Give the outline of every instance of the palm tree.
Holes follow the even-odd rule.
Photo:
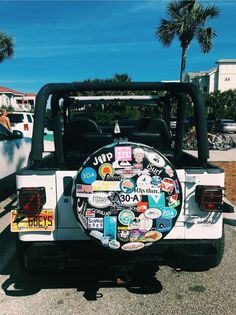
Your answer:
[[[0,32],[0,63],[4,61],[5,59],[13,57],[14,53],[14,43],[13,38],[2,32]]]
[[[212,27],[204,27],[208,19],[217,17],[219,14],[219,9],[214,5],[209,5],[205,7],[200,3],[197,2],[197,0],[181,0],[177,1],[170,1],[167,6],[167,13],[169,17],[169,20],[161,19],[160,24],[156,30],[156,36],[159,41],[163,43],[164,46],[169,47],[176,35],[179,39],[182,50],[181,66],[180,77],[180,81],[183,82],[184,80],[184,74],[186,62],[187,51],[189,47],[192,40],[196,37],[203,53],[207,53],[211,51],[212,47],[212,41],[217,35]]]
[[[120,74],[116,73],[113,78],[114,81],[117,82],[131,82],[131,79],[127,73],[124,73]]]

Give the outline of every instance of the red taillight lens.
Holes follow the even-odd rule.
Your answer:
[[[35,187],[31,188],[26,187],[19,189],[19,201],[20,211],[33,212],[37,212],[42,209],[43,206],[46,202],[46,198],[45,187]]]
[[[24,124],[24,131],[28,131],[29,129],[29,128],[28,124]]]
[[[223,192],[224,188],[219,186],[213,186],[197,185],[196,188],[195,198],[201,209],[201,210],[208,211],[222,211],[223,201]]]

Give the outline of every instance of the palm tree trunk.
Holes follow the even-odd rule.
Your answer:
[[[182,47],[182,51],[181,64],[180,78],[180,82],[184,82],[184,78],[185,72],[186,63],[187,49],[189,47]]]

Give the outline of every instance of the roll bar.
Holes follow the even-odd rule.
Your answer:
[[[49,96],[52,95],[55,99],[66,98],[68,99],[68,95],[71,95],[77,92],[92,91],[166,91],[175,95],[182,94],[189,94],[191,97],[194,104],[194,108],[198,146],[198,156],[203,166],[207,166],[207,160],[209,157],[209,150],[207,136],[207,127],[206,120],[202,118],[205,117],[205,106],[200,96],[200,93],[198,87],[191,83],[161,82],[103,82],[99,83],[83,82],[77,83],[50,83],[43,86],[39,91],[36,97],[33,134],[31,156],[34,167],[39,167],[42,159],[43,147],[44,123],[47,103]],[[55,100],[52,104],[52,112],[58,113],[58,108],[54,109],[57,105]]]

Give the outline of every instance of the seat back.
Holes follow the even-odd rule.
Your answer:
[[[169,129],[167,124],[164,120],[157,118],[149,119],[151,118],[144,118],[137,127],[137,130],[130,135],[130,140],[135,142],[139,142],[153,147],[161,151],[167,151],[171,149],[171,137]]]
[[[146,132],[151,133],[155,132],[159,133],[161,138],[162,148],[164,150],[170,150],[171,148],[171,136],[170,131],[166,122],[162,119],[156,118],[152,118],[154,119],[151,119],[147,127],[147,128]]]
[[[79,118],[81,119],[75,119],[69,122],[67,126],[65,126],[65,128],[63,138],[64,149],[65,153],[71,150],[80,150],[81,140],[82,135],[83,135],[87,133],[92,133],[97,134],[101,133],[97,124],[93,121],[89,119]]]
[[[63,138],[64,151],[66,163],[72,168],[79,167],[88,156],[95,151],[104,146],[113,142],[113,138],[111,134],[102,134],[98,126],[94,121],[87,119],[77,119],[72,121],[66,126]]]

